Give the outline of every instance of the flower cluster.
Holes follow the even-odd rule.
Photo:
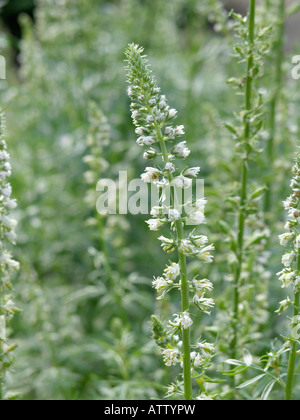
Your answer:
[[[128,93],[132,101],[131,105],[132,117],[138,137],[137,144],[148,148],[143,155],[146,160],[152,161],[157,157],[161,161],[160,165],[147,166],[141,177],[143,181],[149,184],[154,184],[159,190],[160,199],[156,206],[152,208],[151,213],[152,218],[146,222],[151,230],[157,231],[167,226],[175,233],[174,237],[161,236],[159,239],[165,252],[169,253],[178,250],[179,262],[171,262],[162,275],[153,279],[153,286],[157,291],[159,295],[158,299],[163,299],[168,292],[174,288],[180,290],[182,299],[182,312],[174,315],[173,319],[165,326],[156,318],[152,318],[153,335],[160,348],[166,366],[181,364],[184,372],[184,394],[186,399],[191,399],[192,395],[191,378],[191,368],[203,368],[207,366],[214,348],[204,344],[197,344],[196,351],[190,352],[189,331],[193,324],[192,315],[190,311],[190,292],[194,293],[193,303],[203,312],[209,314],[211,308],[215,305],[213,300],[204,296],[213,290],[212,283],[208,280],[188,280],[186,261],[186,257],[194,257],[205,263],[210,263],[214,260],[211,253],[214,249],[214,245],[208,245],[208,237],[196,233],[195,227],[205,223],[204,211],[206,203],[204,198],[194,200],[190,198],[183,205],[179,202],[184,190],[192,189],[193,180],[197,177],[200,171],[200,167],[193,167],[180,170],[180,160],[186,159],[191,153],[185,140],[177,140],[186,133],[183,125],[176,125],[174,121],[177,115],[177,110],[169,107],[166,97],[160,93],[160,89],[157,85],[141,48],[131,43],[126,51],[129,88]],[[179,387],[172,385],[167,392],[169,397]],[[185,232],[185,227],[194,226],[194,231],[187,236]]]
[[[282,283],[282,287],[285,288],[293,287],[295,294],[300,293],[300,257],[299,259],[300,251],[300,234],[299,230],[300,220],[300,157],[298,157],[293,168],[293,172],[294,176],[291,182],[292,194],[283,203],[283,205],[288,214],[288,219],[285,226],[286,232],[279,236],[280,244],[283,246],[288,248],[286,253],[282,256],[282,263],[284,267],[278,274],[279,279]],[[280,303],[279,313],[285,312],[293,303],[289,297]]]
[[[87,191],[86,200],[91,207],[94,207],[96,200],[96,185],[99,179],[99,174],[103,173],[109,166],[107,160],[103,158],[103,149],[110,144],[110,127],[106,118],[98,107],[94,102],[91,102],[89,106],[89,119],[90,127],[87,139],[88,153],[84,156],[83,161],[87,164],[88,168],[84,175],[86,182],[92,187]]]
[[[19,263],[14,260],[9,250],[10,244],[15,244],[16,240],[15,228],[17,224],[16,220],[10,217],[11,210],[15,209],[17,205],[16,200],[11,198],[12,190],[11,186],[8,180],[11,174],[11,167],[9,161],[10,158],[7,150],[4,133],[5,129],[5,117],[3,112],[1,112],[0,145],[0,270],[1,274],[0,287],[0,400],[5,397],[3,393],[4,379],[7,370],[11,363],[10,355],[11,347],[7,345],[6,329],[6,325],[13,317],[17,310],[13,302],[10,292],[12,287],[11,280],[12,275],[19,267]]]

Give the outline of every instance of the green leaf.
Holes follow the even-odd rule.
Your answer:
[[[232,124],[226,123],[225,126],[230,132],[237,136],[238,136],[238,133],[234,126],[230,125]]]
[[[262,394],[262,395],[261,399],[265,401],[266,400],[267,400],[273,388],[276,383],[276,381],[272,381],[270,382],[269,382],[267,386],[265,388]]]
[[[264,187],[260,187],[253,192],[250,197],[251,200],[253,200],[261,196],[262,195],[263,195],[267,188],[266,186],[262,186]]]
[[[251,380],[245,382],[237,387],[239,389],[241,389],[249,386],[257,382],[261,379],[265,377],[266,375],[267,374],[263,374],[256,376],[257,377],[251,379]]]
[[[299,3],[295,3],[288,7],[286,11],[286,16],[288,17],[293,15],[299,12],[300,10],[300,1]]]

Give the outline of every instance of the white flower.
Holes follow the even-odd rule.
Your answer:
[[[179,350],[175,348],[176,349],[164,349],[162,350],[162,354],[164,359],[164,363],[168,366],[176,365],[176,364],[180,363],[180,354]]]
[[[163,277],[157,277],[156,279],[155,277],[152,283],[153,287],[157,290],[157,292],[161,293],[165,291],[168,287],[172,285],[172,281]]]
[[[3,196],[7,198],[11,196],[12,190],[11,184],[10,186],[8,183],[5,187],[0,188],[0,191]]]
[[[145,152],[143,156],[144,159],[147,160],[151,160],[155,158],[157,154],[155,150],[151,148],[151,149]]]
[[[184,127],[184,125],[179,125],[181,126],[177,126],[175,130],[175,134],[176,136],[180,136],[185,134]]]
[[[172,119],[176,117],[177,113],[178,113],[176,109],[170,109],[168,115],[168,119]]]
[[[172,154],[176,155],[176,156],[185,158],[189,156],[190,152],[190,151],[186,146],[186,141],[185,141],[177,144],[172,150]]]
[[[292,240],[294,236],[293,233],[285,233],[281,235],[279,235],[280,244],[284,246],[288,245],[288,243]]]
[[[285,287],[289,287],[292,283],[296,277],[296,272],[292,271],[289,271],[285,269],[286,270],[284,270],[277,274],[279,276],[279,280],[283,283],[283,288]]]
[[[288,298],[280,302],[280,306],[279,310],[275,311],[280,314],[286,311],[287,311],[287,310],[292,304],[292,302],[290,298],[288,296]]]
[[[5,207],[8,209],[15,209],[17,206],[17,201],[14,199],[6,199],[5,202]]]
[[[8,231],[10,232],[6,232],[5,235],[8,241],[12,243],[13,244],[17,243],[16,242],[17,236],[15,232],[13,231]]]
[[[163,236],[159,237],[158,240],[162,242],[161,246],[165,252],[169,253],[175,250],[175,243],[173,239],[170,239]]]
[[[212,263],[214,258],[210,253],[210,251],[216,250],[215,249],[214,245],[209,245],[201,250],[197,255],[197,256],[202,262],[207,263]]]
[[[171,397],[176,393],[176,389],[174,385],[170,385],[168,388],[166,395],[166,397]]]
[[[208,237],[203,235],[195,236],[191,235],[193,236],[190,236],[191,241],[196,245],[199,246],[203,246],[207,244],[208,242]]]
[[[191,213],[187,218],[187,224],[192,225],[199,225],[205,223],[205,217],[203,213],[199,211],[198,211]]]
[[[171,323],[171,325],[174,325],[178,327],[183,327],[181,328],[186,329],[190,328],[193,323],[189,313],[186,311],[179,315],[175,315],[174,323]]]
[[[139,136],[143,136],[144,132],[144,128],[142,127],[137,127],[135,130],[136,134],[141,135]]]
[[[173,139],[175,138],[175,129],[173,127],[169,126],[165,128],[165,134],[168,138]]]
[[[214,300],[210,298],[206,298],[202,296],[198,296],[196,293],[193,300],[196,305],[205,313],[209,315],[210,315],[211,311],[210,313],[209,309],[214,307],[215,305],[215,304]]]
[[[194,168],[190,168],[185,171],[184,174],[186,177],[195,178],[197,177],[200,171],[200,167],[192,167]]]
[[[282,258],[282,262],[285,267],[287,267],[291,266],[292,263],[295,257],[295,252],[293,251],[289,253],[284,254]]]
[[[141,175],[141,179],[145,182],[148,183],[150,183],[155,180],[159,179],[161,174],[159,170],[155,168],[151,167],[147,167],[145,170],[145,173]]]
[[[283,205],[285,210],[289,210],[292,206],[293,208],[293,201],[292,197],[288,198],[287,200],[283,201]]]
[[[207,279],[200,280],[194,279],[193,281],[193,285],[197,293],[203,294],[205,292],[211,292],[213,289],[213,284]]]
[[[150,146],[157,142],[156,141],[155,137],[151,136],[142,136],[138,138],[137,143],[138,145],[143,146]]]
[[[181,240],[179,248],[179,252],[183,254],[188,255],[193,253],[195,249],[194,245],[192,244],[190,240],[186,239],[182,239],[184,240]]]
[[[153,123],[154,121],[154,117],[152,115],[148,115],[146,118],[146,122],[149,124]]]
[[[137,119],[139,115],[139,111],[135,110],[132,112],[132,119],[135,120]]]
[[[175,178],[173,182],[176,187],[185,189],[190,188],[192,184],[192,180],[182,175],[179,175],[179,176]]]
[[[11,219],[10,217],[4,215],[4,216],[1,217],[1,221],[3,226],[7,228],[15,228],[17,225],[17,221],[15,219]]]
[[[161,207],[160,207],[157,206],[153,207],[150,213],[152,217],[157,218],[162,215],[163,208]]]
[[[174,164],[170,162],[167,162],[165,166],[165,171],[170,173],[174,173],[176,169]]]
[[[196,354],[195,358],[194,359],[194,366],[196,367],[200,367],[204,365],[205,361],[205,360],[200,354]]]
[[[151,219],[145,222],[149,225],[149,229],[152,231],[157,231],[164,225],[164,221],[163,223],[160,219]]]
[[[203,343],[197,343],[197,347],[201,352],[204,357],[207,358],[211,356],[212,356],[215,351],[215,347],[214,345],[210,343],[205,342]]]
[[[179,220],[181,216],[178,210],[174,209],[170,209],[169,212],[169,220],[171,221],[175,221]]]
[[[175,263],[173,263],[165,269],[165,275],[168,280],[175,281],[180,275],[180,268],[179,264]]]
[[[204,198],[203,198],[196,200],[196,201],[194,205],[195,209],[198,211],[204,212],[206,204],[207,204],[207,200]]]

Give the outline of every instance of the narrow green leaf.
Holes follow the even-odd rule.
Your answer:
[[[257,382],[261,379],[265,377],[266,375],[264,374],[263,374],[256,376],[257,377],[251,379],[251,380],[245,382],[237,387],[239,389],[241,389],[249,386]]]

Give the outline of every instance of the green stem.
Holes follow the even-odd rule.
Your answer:
[[[238,220],[238,238],[237,265],[234,282],[234,297],[233,320],[233,338],[231,344],[232,357],[236,359],[237,343],[238,329],[239,309],[240,295],[239,291],[241,275],[244,258],[244,236],[246,217],[245,208],[247,199],[248,189],[248,171],[249,155],[247,149],[247,144],[249,143],[251,132],[251,127],[248,114],[246,115],[244,123],[244,131],[245,155],[243,159],[241,167],[242,177],[241,193]],[[253,50],[255,30],[255,20],[256,0],[251,0],[250,6],[249,23],[249,34],[248,38],[249,48],[249,54],[247,62],[247,74],[245,92],[245,108],[246,112],[251,110],[252,104],[252,89],[253,79],[251,73],[253,65]]]
[[[184,388],[184,396],[185,400],[192,400],[192,384],[191,369],[190,354],[191,350],[190,341],[190,328],[183,329],[183,366]],[[179,259],[179,263],[181,271],[181,296],[182,312],[189,312],[190,305],[189,294],[189,288],[187,270],[186,256],[178,251]],[[168,162],[168,155],[167,150],[160,127],[158,125],[156,128],[163,157],[164,163]],[[182,240],[184,237],[184,231],[183,226],[181,221],[177,221],[176,224],[177,237],[178,241]],[[171,173],[168,175],[170,186],[174,178]],[[176,201],[173,192],[171,197],[173,202],[172,205],[174,206]]]
[[[267,183],[267,188],[265,196],[265,200],[264,211],[268,217],[272,207],[272,178],[274,154],[274,142],[276,134],[277,125],[276,124],[276,114],[282,88],[282,72],[284,53],[284,38],[285,16],[285,0],[279,0],[278,19],[278,34],[276,42],[274,46],[276,53],[275,66],[275,70],[274,91],[270,105],[270,134],[267,145],[267,166],[269,171],[269,175]]]
[[[287,380],[286,387],[285,400],[292,400],[293,396],[293,391],[295,372],[297,353],[297,340],[292,338],[292,340],[289,360]],[[298,290],[295,294],[294,309],[293,317],[298,317],[300,313],[300,292]],[[300,272],[300,252],[298,252],[297,265],[297,271]],[[295,322],[292,324],[292,328],[296,327],[299,323]]]

